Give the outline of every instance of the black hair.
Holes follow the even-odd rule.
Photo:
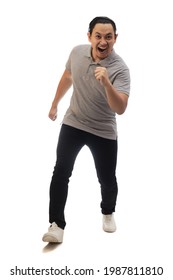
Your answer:
[[[115,22],[111,19],[107,17],[101,16],[97,17],[96,17],[89,23],[89,27],[88,32],[90,32],[91,35],[93,30],[93,29],[97,23],[101,23],[106,24],[108,23],[111,24],[114,30],[115,35],[116,33],[116,26]]]

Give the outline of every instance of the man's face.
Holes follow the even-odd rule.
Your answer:
[[[117,35],[115,35],[113,28],[111,24],[107,24],[97,23],[94,28],[91,35],[88,31],[88,39],[91,44],[92,50],[92,56],[94,61],[97,61],[101,60],[105,58],[112,52],[113,46],[115,44]]]

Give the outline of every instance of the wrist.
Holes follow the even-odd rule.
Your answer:
[[[58,102],[54,101],[52,103],[52,108],[56,109],[58,105]]]
[[[112,89],[113,86],[112,85],[110,81],[111,80],[107,80],[104,84],[105,90],[109,90],[108,91]]]

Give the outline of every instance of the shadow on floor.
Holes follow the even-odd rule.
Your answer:
[[[47,253],[52,251],[56,249],[57,247],[61,246],[61,243],[48,243],[42,250],[43,253]]]

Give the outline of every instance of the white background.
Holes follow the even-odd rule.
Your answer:
[[[10,271],[15,266],[22,268],[32,267],[39,268],[62,268],[66,265],[70,268],[92,268],[99,271],[92,279],[104,278],[104,266],[136,266],[164,267],[164,274],[157,279],[172,280],[171,261],[173,231],[172,226],[172,189],[173,185],[172,172],[173,155],[172,142],[172,76],[173,50],[172,29],[173,23],[171,1],[139,1],[135,0],[85,1],[25,0],[0,1],[0,119],[1,125],[0,166],[1,170],[0,183],[1,243],[1,275],[11,280]],[[116,52],[124,59],[130,68],[132,83],[128,109],[123,116],[117,116],[119,136],[119,148],[117,174],[119,186],[119,194],[117,204],[116,218],[118,230],[113,234],[108,234],[102,231],[100,208],[100,187],[97,181],[92,157],[87,148],[83,149],[77,159],[69,187],[69,194],[66,209],[67,226],[65,232],[63,245],[46,246],[41,239],[48,226],[49,186],[55,160],[55,151],[61,122],[70,100],[70,91],[61,103],[57,122],[51,122],[47,117],[49,109],[71,48],[78,44],[87,43],[87,31],[89,22],[95,17],[100,15],[111,17],[116,22],[119,35],[115,47]],[[135,276],[135,279],[156,279],[158,276]],[[89,276],[78,276],[78,279],[89,279]],[[132,279],[126,275],[118,279]],[[112,279],[117,275],[113,275],[106,278]],[[74,279],[66,275],[64,279]],[[48,278],[57,279],[57,275]],[[33,276],[25,276],[26,280]],[[48,279],[47,275],[40,279]]]

